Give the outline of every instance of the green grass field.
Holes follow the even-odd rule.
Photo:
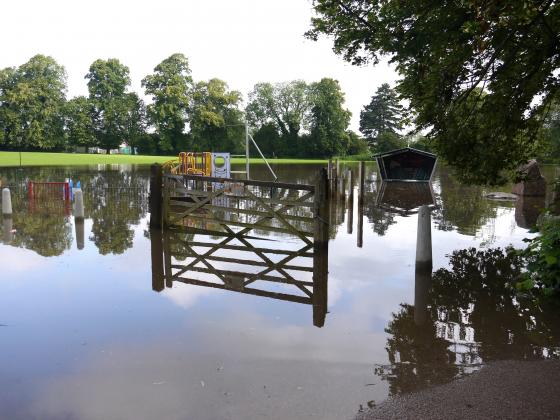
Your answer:
[[[177,157],[175,156],[143,156],[119,155],[85,154],[61,153],[29,152],[21,152],[21,166],[60,166],[83,165],[110,164],[137,164],[139,165],[157,163],[162,163]],[[0,152],[0,167],[9,167],[20,166],[20,152]],[[269,159],[269,163],[280,164],[291,164],[296,163],[301,164],[324,163],[328,160],[312,159]],[[264,163],[263,159],[252,158],[250,163],[255,164]],[[242,158],[232,158],[232,163],[243,163],[246,161]],[[340,159],[351,161],[356,159],[349,157],[345,159]]]
[[[21,152],[21,166],[59,166],[82,165],[109,164],[136,164],[140,165],[145,164],[162,163],[177,157],[175,156],[144,156],[88,154],[58,153],[32,152]],[[19,152],[0,152],[0,167],[7,167],[20,166],[20,156]],[[278,163],[282,164],[291,163],[319,163],[326,162],[326,160],[300,159],[270,159],[269,163]],[[232,163],[243,163],[246,161],[242,158],[232,158]],[[250,163],[264,163],[263,159],[252,158]]]

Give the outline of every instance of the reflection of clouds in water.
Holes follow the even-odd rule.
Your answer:
[[[525,238],[535,237],[535,234],[529,233],[527,229],[517,226],[515,218],[515,208],[501,207],[496,209],[496,218],[488,220],[476,233],[475,237],[480,246],[485,247],[504,247],[512,244],[518,247],[525,247],[521,240]]]
[[[387,396],[387,386],[372,375],[371,366],[377,349],[383,354],[384,334],[345,335],[345,325],[332,324],[330,330],[278,325],[244,308],[215,322],[208,320],[196,324],[200,327],[187,336],[182,330],[172,337],[160,337],[154,342],[133,346],[114,344],[95,349],[88,347],[91,352],[80,364],[81,370],[55,377],[43,384],[30,409],[31,416],[58,418],[65,415],[82,419],[113,418],[151,419],[156,418],[194,418],[198,419],[253,418],[267,414],[267,418],[280,419],[314,416],[323,419],[345,418],[356,411],[359,405],[373,399],[379,401]],[[376,382],[375,388],[364,386]]]
[[[161,294],[178,306],[186,309],[191,307],[198,303],[199,299],[206,296],[218,293],[216,289],[192,285],[188,285],[177,282],[174,281],[173,288],[166,288]]]
[[[16,279],[14,276],[10,277],[10,274],[15,273],[27,272],[31,269],[36,269],[45,265],[46,258],[40,256],[34,252],[26,249],[9,246],[0,245],[1,263],[2,276],[0,278],[1,279],[11,278]]]

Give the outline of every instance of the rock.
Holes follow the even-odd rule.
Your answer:
[[[519,227],[528,229],[532,228],[536,225],[539,216],[545,208],[545,200],[544,196],[534,197],[522,196],[516,201],[515,212],[515,219],[516,223]]]
[[[486,194],[485,193],[485,198],[489,199],[498,200],[509,200],[513,201],[517,199],[517,195],[508,193],[500,192],[491,192]]]
[[[518,173],[521,181],[515,184],[512,189],[512,193],[522,196],[542,196],[546,195],[546,181],[540,172],[538,164],[536,160],[530,160],[528,163],[518,168]]]

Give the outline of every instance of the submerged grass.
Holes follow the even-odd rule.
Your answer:
[[[110,164],[136,164],[140,165],[145,164],[162,163],[175,158],[177,156],[117,155],[91,154],[63,153],[31,152],[21,152],[21,166],[60,166],[83,165]],[[15,167],[20,166],[20,152],[12,152],[0,151],[0,167]],[[309,164],[326,163],[327,159],[308,159],[286,158],[280,158],[278,159],[269,159],[269,163],[280,164]],[[338,158],[342,161],[369,160],[368,159],[353,157]],[[261,159],[257,158],[250,158],[251,164],[260,164],[265,162]],[[246,159],[240,158],[232,158],[231,161],[235,164],[244,163]]]

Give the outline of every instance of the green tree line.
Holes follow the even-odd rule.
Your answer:
[[[249,121],[253,135],[265,153],[271,156],[314,157],[366,153],[368,149],[365,140],[348,129],[351,114],[344,106],[344,95],[337,80],[326,78],[311,84],[299,80],[285,83],[257,83],[251,93],[245,110],[241,93],[230,89],[225,81],[216,78],[205,81],[193,81],[188,59],[182,54],[173,54],[155,67],[153,72],[140,82],[149,103],[132,91],[128,67],[115,58],[94,60],[85,76],[89,95],[67,99],[66,70],[51,57],[37,54],[22,66],[0,69],[0,150],[68,151],[85,148],[117,149],[123,142],[144,154],[174,154],[181,150],[242,152],[245,144],[245,119]]]

